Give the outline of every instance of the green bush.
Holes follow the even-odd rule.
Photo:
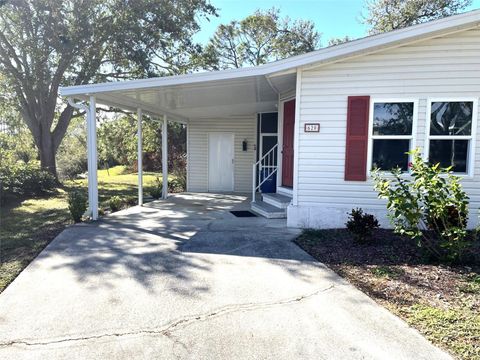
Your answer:
[[[414,161],[410,164],[411,170],[411,178],[404,175],[399,168],[391,171],[391,176],[385,176],[377,171],[373,173],[375,188],[380,198],[387,200],[388,213],[396,233],[408,236],[416,240],[419,246],[424,249],[437,260],[455,262],[461,259],[466,250],[472,246],[472,237],[467,235],[466,227],[468,219],[468,198],[460,183],[460,178],[452,174],[450,168],[440,169],[439,164],[431,165],[423,161],[418,150],[411,152]]]
[[[79,190],[75,190],[68,194],[68,206],[72,219],[76,222],[80,222],[84,213],[87,209],[87,197],[84,192]]]
[[[152,198],[156,200],[160,198],[161,198],[162,194],[163,184],[162,180],[157,176],[155,181],[153,185],[149,188],[148,192],[152,197]]]
[[[119,211],[122,207],[124,203],[124,199],[123,199],[119,196],[113,196],[109,199],[108,203],[111,210],[113,212]]]
[[[362,209],[358,208],[356,209],[352,209],[349,214],[349,218],[345,225],[356,241],[363,244],[370,241],[374,230],[379,227],[378,221],[374,215],[370,214],[364,213]]]
[[[48,172],[40,169],[40,167],[36,161],[31,161],[27,163],[20,161],[11,161],[7,158],[3,158],[1,167],[0,168],[0,183],[1,191],[10,194],[21,196],[40,196],[50,193],[55,190],[58,184],[54,176]]]

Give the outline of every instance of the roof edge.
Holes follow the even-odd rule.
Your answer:
[[[337,60],[391,45],[402,44],[443,33],[466,30],[480,26],[480,9],[471,11],[389,32],[370,36],[342,44],[321,49],[311,52],[255,67],[243,68],[209,72],[205,72],[182,75],[124,81],[62,87],[59,90],[61,96],[70,96],[100,93],[110,91],[117,91],[139,89],[200,83],[258,76],[266,76],[317,63]]]

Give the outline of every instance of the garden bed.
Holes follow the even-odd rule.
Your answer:
[[[387,230],[380,229],[375,232],[371,243],[364,245],[355,243],[346,229],[333,230],[307,230],[296,240],[297,244],[314,257],[329,267],[424,334],[429,340],[461,359],[480,360],[480,261],[480,253],[478,246],[474,251],[477,260],[462,266],[448,266],[429,262],[412,240],[400,237]]]

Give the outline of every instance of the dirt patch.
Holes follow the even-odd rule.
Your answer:
[[[416,328],[435,344],[442,347],[459,358],[480,360],[480,262],[473,262],[463,266],[453,266],[431,263],[427,257],[412,240],[398,236],[387,230],[376,230],[372,243],[365,245],[357,244],[345,229],[335,230],[307,230],[296,240],[297,244],[314,257],[331,268],[346,279]],[[478,257],[478,247],[474,255]]]

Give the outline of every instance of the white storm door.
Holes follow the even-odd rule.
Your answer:
[[[234,134],[230,133],[209,133],[209,156],[208,169],[209,191],[234,191]]]

